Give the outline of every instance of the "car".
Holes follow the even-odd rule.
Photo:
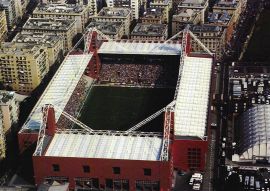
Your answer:
[[[222,157],[225,157],[225,151],[222,151]]]
[[[250,179],[250,190],[254,190],[255,183],[255,179],[254,176],[251,176]]]
[[[194,181],[194,178],[192,176],[189,182],[189,185],[193,185]]]
[[[260,191],[261,190],[261,186],[259,181],[255,181],[255,183],[256,191]]]
[[[245,187],[248,187],[249,183],[249,176],[245,176],[245,182],[244,183]]]
[[[192,189],[195,190],[200,190],[201,184],[197,183],[193,185]]]
[[[229,166],[227,166],[227,171],[231,171],[232,170],[232,166],[227,165]]]
[[[216,127],[218,125],[215,123],[211,123],[211,124],[212,127]]]
[[[200,173],[194,173],[191,178],[191,179],[193,182],[192,183],[199,183],[197,182],[202,183],[203,177],[204,176]],[[193,184],[189,184],[191,185]]]
[[[242,175],[240,173],[239,176],[240,183],[242,183],[243,179]]]

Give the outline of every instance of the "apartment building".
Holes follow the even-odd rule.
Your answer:
[[[64,54],[63,49],[64,51],[64,39],[62,36],[58,36],[53,34],[47,34],[31,32],[25,32],[23,33],[18,33],[13,40],[13,42],[21,43],[25,43],[42,44],[46,46],[48,54],[48,59],[50,68],[54,63],[55,65],[56,61],[62,58]]]
[[[104,22],[92,21],[88,26],[87,28],[94,28],[94,27],[110,38],[113,39],[121,39],[124,35],[124,23],[122,22]]]
[[[6,37],[8,29],[7,31],[7,25],[5,11],[0,11],[0,42],[2,42]]]
[[[90,17],[96,16],[98,11],[98,7],[97,2],[96,0],[88,0],[86,5],[87,5],[89,12]]]
[[[238,1],[234,0],[220,0],[214,5],[213,9],[213,13],[216,14],[224,14],[224,13],[230,16],[230,21],[227,27],[226,42],[230,41],[233,32],[239,20],[241,12],[242,12],[243,2],[242,0]]]
[[[198,38],[208,49],[214,53],[216,53],[216,58],[218,61],[221,57],[225,47],[225,45],[226,29],[220,26],[202,25],[190,25],[190,29]],[[193,39],[192,44],[193,51],[201,51],[201,48]]]
[[[149,8],[154,9],[159,9],[159,8],[163,10],[163,19],[165,24],[169,23],[169,20],[170,12],[172,8],[172,1],[170,0],[154,0],[150,2]]]
[[[28,5],[30,1],[31,0],[19,0],[21,1],[17,1],[20,3],[22,11],[22,15],[25,13],[26,9],[26,8]]]
[[[95,18],[94,16],[94,20],[98,22],[123,22],[124,24],[124,31],[125,35],[129,36],[130,30],[130,25],[132,20],[132,16],[131,11],[129,8],[120,8],[108,7],[104,7],[98,14]]]
[[[152,24],[142,23],[138,23],[133,30],[131,34],[131,39],[134,40],[156,40],[160,41],[162,40],[166,40],[168,36],[168,32],[167,25],[163,24]]]
[[[16,13],[15,0],[0,0],[0,10],[4,10],[5,12],[7,24],[8,30],[10,30],[15,26],[17,15],[16,17]]]
[[[19,104],[15,98],[15,93],[14,91],[10,91],[0,90],[0,111],[2,115],[2,116],[0,120],[2,121],[3,129],[4,134],[6,134],[14,124],[18,122],[19,108]]]
[[[227,12],[231,15],[235,14],[240,15],[241,11],[242,4],[242,0],[238,1],[234,0],[219,0],[214,4],[213,8],[213,12],[217,12],[218,13],[226,11]]]
[[[131,10],[132,15],[132,19],[137,19],[135,20],[139,19],[140,15],[140,9],[142,5],[142,1],[140,0],[106,0],[107,5],[108,7],[123,8],[130,8]]]
[[[0,161],[5,158],[6,154],[6,144],[5,137],[3,129],[3,123],[1,119],[2,119],[2,114],[0,111]]]
[[[87,23],[89,22],[89,14],[88,9],[87,7],[83,5],[71,4],[39,4],[35,9],[33,12],[33,18],[50,18],[67,19],[71,19],[76,21],[76,28],[78,33],[83,33]]]
[[[64,4],[66,1],[67,0],[42,0],[42,4]]]
[[[200,12],[201,20],[202,25],[205,21],[206,13],[208,9],[208,0],[184,0],[178,4],[177,8],[178,12],[182,9],[192,9],[194,11],[198,11]]]
[[[155,24],[160,24],[167,23],[165,12],[164,8],[148,8],[143,14],[140,18],[140,20],[142,23]]]
[[[233,15],[231,15],[227,12],[225,11],[223,12],[217,12],[209,13],[208,19],[206,23],[207,25],[220,26],[226,29],[226,33],[225,40],[226,43],[229,43],[232,37],[235,25],[235,22],[233,20]]]
[[[97,13],[97,2],[99,1],[93,0],[75,0],[77,1],[72,1],[77,4],[75,5],[86,6],[88,8],[89,16],[92,17],[90,16],[95,16]],[[67,1],[65,0],[41,0],[42,4],[66,4]]]
[[[14,90],[22,94],[29,94],[40,84],[42,80],[49,70],[49,66],[47,50],[45,45],[39,44],[7,42],[1,44],[0,49],[0,80],[5,86],[10,87]]]
[[[173,14],[172,21],[172,35],[174,35],[176,34],[185,28],[185,26],[189,24],[194,25],[196,25],[200,23],[201,21],[201,12],[197,10],[189,9],[180,9],[174,16]]]
[[[54,34],[58,36],[62,36],[64,39],[64,45],[65,51],[71,50],[73,46],[73,39],[77,33],[76,26],[76,21],[74,20],[64,19],[44,18],[29,18],[27,22],[24,25],[22,29],[23,33],[28,32],[40,33],[49,34]]]
[[[19,110],[19,105],[15,97],[15,92],[11,91],[8,91],[0,90],[0,160],[6,157],[6,143],[5,138],[8,131],[10,131],[11,127],[16,124],[17,124],[18,120]]]

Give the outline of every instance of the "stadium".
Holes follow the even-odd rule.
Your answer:
[[[55,181],[69,184],[69,189],[82,190],[170,190],[173,184],[173,169],[188,171],[192,170],[199,171],[204,170],[208,143],[207,138],[207,130],[209,126],[209,106],[211,89],[212,67],[213,57],[211,53],[190,53],[190,35],[188,31],[183,32],[182,41],[169,40],[164,42],[119,40],[115,41],[105,38],[98,30],[91,30],[86,37],[85,53],[73,52],[68,55],[43,93],[18,135],[20,149],[23,150],[37,141],[37,147],[33,155],[33,165],[36,184],[49,183]]]

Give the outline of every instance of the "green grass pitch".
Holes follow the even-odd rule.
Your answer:
[[[92,88],[90,93],[86,99],[85,103],[81,111],[79,119],[81,121],[93,129],[98,130],[126,130],[143,120],[168,104],[173,100],[174,90],[173,88],[139,88],[117,87],[101,87],[97,86]],[[163,130],[163,114],[139,130],[146,131],[150,131],[159,132]]]

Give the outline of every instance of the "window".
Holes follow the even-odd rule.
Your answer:
[[[97,190],[99,187],[99,180],[96,178],[85,178],[79,177],[81,178],[77,177],[79,178],[75,178],[75,185],[78,189],[79,190]]]
[[[188,151],[188,164],[190,169],[195,170],[199,168],[200,168],[201,158],[201,149],[199,148],[189,148]]]
[[[144,168],[144,175],[147,176],[151,176],[151,169],[147,168]]]
[[[113,173],[116,174],[120,174],[120,167],[113,167]]]
[[[160,182],[158,181],[139,181],[141,180],[135,182],[136,184],[136,190],[139,191],[147,190],[158,191],[160,190]]]
[[[83,165],[83,172],[86,173],[90,173],[90,167],[86,165]]]
[[[59,172],[60,170],[60,166],[57,164],[53,164],[52,167],[54,172]]]

